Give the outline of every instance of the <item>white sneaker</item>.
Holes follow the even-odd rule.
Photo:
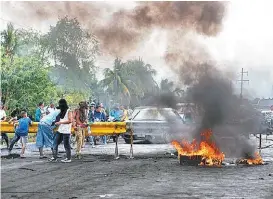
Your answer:
[[[66,157],[63,161],[62,159],[61,162],[66,163],[70,163],[71,162],[71,158],[69,161]]]
[[[20,154],[20,158],[26,158],[24,154]]]
[[[52,157],[47,161],[52,162],[58,162],[56,161],[58,160],[53,157]]]

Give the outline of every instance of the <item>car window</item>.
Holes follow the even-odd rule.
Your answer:
[[[140,110],[138,114],[132,119],[137,120],[151,120],[162,121],[166,121],[166,120],[165,116],[177,118],[177,117],[179,118],[180,117],[178,113],[177,115],[173,110],[169,109],[162,110],[154,109],[142,109],[144,110]]]
[[[129,118],[130,119],[134,118],[140,111],[142,109],[134,109],[134,110]]]

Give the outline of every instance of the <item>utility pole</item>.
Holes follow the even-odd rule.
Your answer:
[[[248,79],[244,79],[244,74],[247,74],[248,77],[248,71],[244,71],[243,67],[241,70],[241,79],[240,80],[236,80],[241,82],[241,86],[240,90],[241,88],[240,95],[241,103],[243,100],[243,84],[244,82],[248,82],[249,84],[249,80]]]

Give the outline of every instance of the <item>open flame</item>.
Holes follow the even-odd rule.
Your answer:
[[[255,165],[262,165],[263,163],[263,162],[262,158],[258,152],[256,152],[254,157],[252,158],[245,159],[241,159],[237,162],[240,164]]]
[[[191,143],[183,139],[181,143],[177,141],[176,140],[172,141],[172,145],[175,147],[178,152],[178,158],[180,158],[180,156],[185,156],[189,158],[190,159],[194,159],[198,156],[202,156],[200,164],[198,165],[209,166],[221,166],[223,161],[225,157],[224,153],[220,151],[220,150],[213,141],[211,137],[212,136],[212,132],[211,130],[207,130],[201,133],[202,138],[200,142],[199,143],[195,140],[194,139]],[[256,165],[260,165],[264,164],[262,158],[258,152],[256,152],[254,156],[255,157],[244,158],[237,161],[237,164]]]
[[[172,141],[172,145],[175,147],[178,152],[178,157],[183,156],[188,156],[189,158],[198,156],[202,156],[202,160],[199,165],[212,166],[221,166],[222,162],[223,161],[225,157],[224,153],[220,151],[220,150],[212,140],[211,138],[212,134],[212,130],[207,130],[201,133],[202,139],[198,144],[196,140],[193,140],[190,144],[188,141],[184,140],[180,143],[176,140]]]

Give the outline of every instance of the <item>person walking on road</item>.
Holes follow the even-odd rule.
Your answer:
[[[20,140],[21,144],[22,144],[22,148],[20,156],[21,158],[25,158],[25,155],[24,155],[28,137],[29,126],[33,123],[32,122],[27,116],[27,112],[23,111],[22,110],[21,116],[22,114],[22,118],[18,121],[19,124],[15,131],[15,134],[11,141],[9,148],[9,155],[13,148],[14,144]],[[16,121],[15,123],[17,123]]]
[[[77,144],[76,153],[76,158],[81,159],[82,156],[81,151],[84,145],[85,139],[85,131],[88,125],[87,124],[87,108],[88,110],[87,103],[85,102],[80,102],[79,105],[79,109],[76,110],[76,140]]]
[[[60,109],[60,121],[55,123],[58,127],[58,131],[56,133],[53,145],[53,157],[48,161],[57,161],[58,149],[59,144],[63,141],[64,142],[64,146],[66,153],[66,157],[63,161],[62,159],[61,162],[67,163],[71,162],[71,152],[70,139],[72,124],[73,116],[72,118],[72,113],[69,108],[65,99],[60,99],[59,101],[59,105],[56,109]]]

